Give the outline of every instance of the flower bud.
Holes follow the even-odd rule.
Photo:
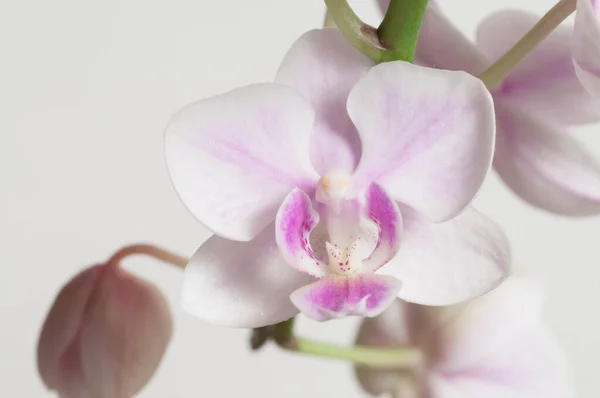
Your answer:
[[[48,388],[57,391],[63,398],[97,398],[101,397],[130,398],[146,384],[155,371],[165,351],[172,333],[172,322],[166,300],[156,287],[124,271],[114,264],[94,266],[83,271],[71,280],[59,293],[44,323],[38,344],[38,367],[41,377]]]

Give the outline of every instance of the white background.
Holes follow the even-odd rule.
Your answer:
[[[322,0],[102,0],[0,0],[0,397],[49,397],[36,372],[35,352],[38,330],[59,287],[83,267],[105,259],[119,246],[134,241],[153,241],[189,256],[209,233],[188,214],[170,186],[164,163],[162,145],[163,128],[171,113],[186,103],[250,83],[271,80],[285,51],[302,32],[321,25],[323,9]],[[173,341],[155,378],[139,395],[146,398],[203,397],[362,397],[348,365],[281,353],[274,346],[256,354],[248,351],[247,331],[213,327],[182,312],[177,305],[182,272],[151,260],[139,259],[129,261],[126,267],[159,285],[172,303],[176,328]],[[476,202],[479,208],[506,227],[518,264],[542,272],[548,282],[547,320],[566,347],[575,368],[580,397],[597,397],[600,386],[597,363],[600,355],[600,324],[597,304],[600,299],[600,219],[573,220],[556,217],[528,207],[507,190],[493,174]],[[470,36],[483,16],[503,7],[523,7],[538,13],[551,8],[552,0],[504,1],[441,0],[446,11]],[[302,333],[323,339],[350,341],[355,331],[355,320],[316,325],[303,319],[299,326]],[[596,127],[581,132],[582,139],[600,156],[600,137]],[[369,21],[377,22],[371,0],[353,1]]]

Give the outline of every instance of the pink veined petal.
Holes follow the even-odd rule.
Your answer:
[[[587,216],[600,213],[600,164],[575,139],[564,132],[555,130],[524,114],[518,109],[497,104],[498,132],[494,166],[506,184],[523,199],[535,206],[559,214],[573,216]]]
[[[277,214],[275,225],[276,233],[276,241],[283,257],[290,266],[304,273],[318,278],[327,275],[329,272],[326,265],[315,253],[311,247],[310,240],[311,233],[318,223],[320,218],[318,213],[313,209],[312,202],[309,196],[298,188],[294,188],[287,196],[284,200]]]
[[[352,87],[374,64],[369,59],[350,45],[336,28],[327,28],[308,32],[299,38],[288,52],[277,74],[276,81],[294,88],[308,99],[316,113],[314,127],[311,139],[310,159],[319,174],[324,175],[331,170],[353,172],[360,157],[360,142],[355,128],[346,113],[346,99]]]
[[[235,240],[250,240],[274,219],[279,205],[287,193],[296,185],[311,190],[318,178],[309,161],[309,142],[314,113],[307,101],[298,93],[287,87],[273,83],[254,85],[238,89],[225,94],[197,102],[183,109],[173,116],[167,128],[165,139],[166,160],[172,181],[181,199],[199,220],[218,235]]]
[[[289,319],[298,312],[288,298],[291,292],[311,282],[311,278],[291,268],[282,257],[275,242],[274,225],[270,225],[253,240],[249,242],[236,242],[213,236],[201,246],[191,258],[186,268],[181,299],[183,308],[188,312],[208,322],[225,326],[250,328],[270,325]]]
[[[481,362],[458,372],[435,372],[430,380],[431,398],[477,398],[481,397],[490,398],[569,398],[574,396],[574,388],[571,372],[564,354],[561,348],[556,340],[542,324],[520,332],[505,342],[493,352],[488,352],[487,356],[481,358]]]
[[[330,276],[323,278],[312,284],[302,287],[291,294],[290,299],[302,313],[317,321],[323,321],[353,315],[372,317],[380,314],[393,302],[401,287],[400,281],[393,277],[376,275],[362,275],[352,277]]]
[[[565,26],[560,26],[543,41],[502,83],[494,92],[494,98],[511,103],[529,114],[537,117],[549,124],[566,125],[600,121],[600,101],[592,96],[580,83],[574,68],[571,48],[572,44],[572,30]],[[494,60],[500,58],[530,30],[540,18],[524,11],[509,10],[495,13],[480,24],[477,34],[477,41],[481,51]]]
[[[430,1],[421,26],[417,48],[416,60],[420,64],[439,69],[456,70],[463,70],[473,75],[477,75],[484,71],[491,63],[464,34],[454,26],[450,20],[445,16],[436,4]]]
[[[491,165],[495,131],[494,111],[491,96],[480,80],[464,72],[444,71],[417,66],[404,62],[398,61],[376,65],[353,89],[348,100],[348,111],[360,134],[363,148],[362,158],[355,174],[356,186],[365,187],[371,182],[377,182],[395,199],[420,211],[434,221],[443,221],[453,217],[471,201],[479,189]]]
[[[383,188],[379,185],[373,182],[368,188],[366,194],[366,205],[367,217],[371,219],[377,225],[379,230],[377,242],[374,250],[363,262],[363,270],[367,272],[374,272],[394,258],[400,249],[402,237],[402,218],[398,206],[394,200],[390,198]]]
[[[433,306],[454,304],[475,298],[495,288],[508,276],[511,266],[510,252],[507,239],[498,225],[470,207],[453,219],[442,223],[432,223],[416,212],[409,209],[401,208],[404,226],[402,246],[398,255],[389,263],[378,271],[382,274],[389,274],[401,280],[403,285],[399,298],[416,303]]]
[[[575,64],[577,73],[583,85],[595,96],[600,96],[600,3],[596,0],[577,0],[577,9],[575,17],[575,21],[573,43],[573,57]]]

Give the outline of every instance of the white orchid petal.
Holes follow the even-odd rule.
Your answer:
[[[274,225],[272,223],[251,242],[237,242],[214,236],[204,243],[191,258],[186,268],[181,300],[183,308],[188,312],[206,321],[225,326],[250,328],[274,324],[288,319],[298,313],[288,296],[295,290],[311,282],[311,278],[295,270],[286,263],[279,251],[275,241]]]
[[[360,134],[363,148],[362,158],[356,172],[357,186],[366,186],[371,182],[377,182],[395,199],[420,211],[436,222],[451,218],[463,209],[473,198],[479,189],[491,165],[495,131],[494,111],[491,96],[480,80],[464,72],[440,71],[398,61],[376,65],[353,89],[348,100],[348,111]]]
[[[355,128],[346,113],[346,100],[349,92],[356,82],[373,66],[373,62],[352,46],[336,28],[308,31],[296,41],[283,60],[276,78],[276,82],[292,87],[306,97],[315,111],[315,121],[311,138],[310,158],[316,170],[322,175],[332,171],[344,170],[351,173],[358,163],[360,156],[360,142]]]
[[[400,253],[389,263],[380,269],[380,273],[394,276],[402,281],[403,285],[399,297],[407,301],[427,305],[451,305],[478,297],[496,287],[508,276],[511,266],[511,259],[507,239],[499,226],[472,208],[468,208],[452,220],[441,223],[432,223],[416,212],[402,208],[404,231]]]
[[[263,228],[274,220],[278,208],[285,195],[297,185],[310,191],[318,178],[309,161],[309,142],[315,113],[302,95],[285,86],[274,84],[258,84],[235,90],[219,96],[199,101],[178,112],[169,123],[165,137],[166,160],[172,181],[180,197],[194,215],[206,226],[220,236],[235,240],[249,240],[255,237]]]

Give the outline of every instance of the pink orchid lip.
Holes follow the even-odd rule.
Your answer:
[[[379,234],[372,253],[366,258],[362,258],[361,237],[354,241],[352,245],[344,247],[328,242],[324,244],[328,257],[328,261],[317,255],[310,245],[310,235],[319,222],[319,214],[314,210],[310,196],[298,189],[294,189],[284,201],[278,213],[276,224],[276,240],[283,255],[289,264],[300,271],[319,279],[318,281],[294,291],[289,298],[299,310],[313,319],[321,321],[351,315],[374,316],[382,312],[397,295],[401,285],[395,277],[371,275],[396,254],[400,246],[401,228],[401,217],[396,204],[378,185],[372,183],[365,198],[366,206],[365,215],[379,225]],[[346,213],[339,213],[336,218]]]
[[[312,284],[301,288],[292,293],[291,300],[302,313],[317,321],[321,321],[353,315],[370,317],[378,315],[386,309],[396,297],[401,287],[401,282],[392,277],[376,275],[360,275],[351,277],[331,276],[325,277]]]

